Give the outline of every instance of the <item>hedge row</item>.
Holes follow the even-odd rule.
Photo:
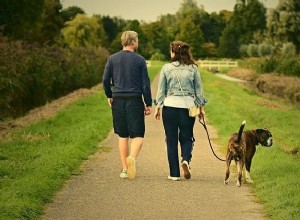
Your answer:
[[[80,88],[89,88],[101,82],[104,66],[109,54],[104,48],[88,48],[66,49],[55,47],[47,48],[21,42],[10,42],[0,39],[0,95],[0,121],[6,118],[21,116],[26,113],[31,109],[43,105],[52,100],[60,97]]]
[[[239,62],[239,66],[243,68],[254,69],[256,72],[261,73],[277,73],[283,75],[292,76],[296,76],[300,77],[300,57],[296,55],[297,56],[289,56],[291,57],[285,56],[275,56],[260,58],[253,58],[243,59],[243,60]]]

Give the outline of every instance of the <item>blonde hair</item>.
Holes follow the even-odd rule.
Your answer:
[[[128,46],[132,44],[132,42],[137,40],[138,38],[138,33],[134,31],[126,31],[122,33],[121,38],[121,42],[122,46]]]

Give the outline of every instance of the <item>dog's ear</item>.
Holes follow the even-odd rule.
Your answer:
[[[262,133],[263,129],[256,129],[256,133],[259,135]]]

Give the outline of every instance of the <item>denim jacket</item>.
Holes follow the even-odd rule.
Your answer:
[[[179,78],[181,86],[185,96],[190,96],[194,98],[195,105],[199,107],[199,106],[203,106],[207,103],[207,99],[204,98],[203,92],[203,88],[201,79],[200,74],[196,65],[179,65],[179,62],[174,62],[163,65],[162,70],[161,69],[156,98],[153,103],[157,105],[162,108],[165,97],[172,95],[173,96],[183,96],[178,80]],[[176,75],[177,72],[177,76]]]

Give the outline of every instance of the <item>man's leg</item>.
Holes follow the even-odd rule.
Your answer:
[[[120,156],[122,164],[123,170],[127,170],[127,166],[126,159],[128,156],[129,151],[128,142],[128,138],[123,138],[119,137],[119,148]]]
[[[144,138],[140,137],[135,137],[137,138],[133,138],[131,142],[131,146],[130,155],[134,157],[134,158],[138,158],[137,157],[142,147]]]
[[[143,138],[139,137],[135,137],[137,138],[133,138],[131,142],[131,146],[130,155],[126,158],[126,162],[128,167],[128,175],[129,179],[134,179],[136,175],[136,159],[141,149],[143,142]]]

